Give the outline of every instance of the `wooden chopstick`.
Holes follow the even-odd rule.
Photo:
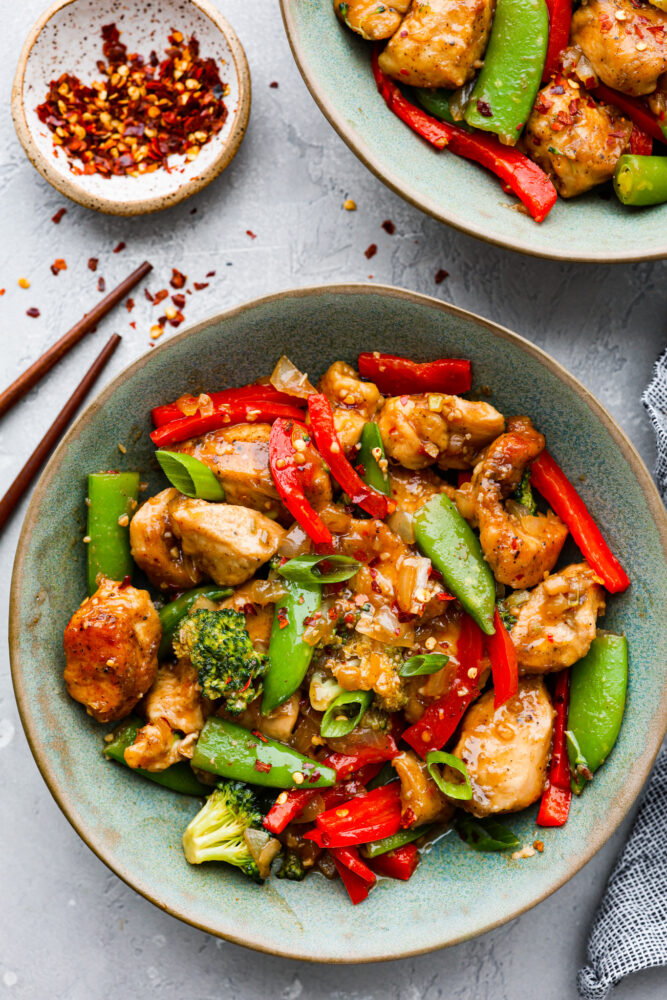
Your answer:
[[[121,341],[121,337],[115,333],[109,340],[68,401],[40,443],[34,451],[0,502],[0,530],[3,528],[27,489],[65,430],[79,407],[98,378]]]
[[[55,343],[8,387],[0,395],[0,417],[6,412],[20,399],[74,346],[88,333],[92,331],[99,321],[118,303],[152,270],[152,264],[144,262],[112,291],[101,300],[76,324],[59,340]]]

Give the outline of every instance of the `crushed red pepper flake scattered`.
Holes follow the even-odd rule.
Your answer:
[[[152,303],[153,303],[154,299],[154,297],[147,287],[144,290],[144,295],[147,300]]]
[[[26,313],[29,317],[36,318],[40,316],[40,311],[37,307],[32,307],[28,309],[27,308]]]
[[[0,296],[2,296],[4,295],[6,290],[5,288],[1,288],[0,291]]]
[[[449,275],[449,272],[441,268],[436,273],[434,279],[435,283],[438,284],[442,283]]]
[[[67,269],[66,261],[62,258],[57,258],[54,262],[50,267],[51,272],[56,276],[62,271]]]
[[[156,305],[168,297],[169,293],[167,289],[161,289],[154,295],[153,300],[153,304]]]
[[[395,224],[390,220],[386,220],[382,223],[382,227],[389,235],[393,235],[395,232]]]
[[[196,291],[199,291],[209,287],[209,283],[207,282],[194,282],[194,287]]]
[[[186,303],[186,297],[183,293],[178,293],[171,296],[172,301],[178,309],[183,309]]]
[[[97,269],[99,261],[98,258],[90,257],[87,264],[89,271],[95,272]]]
[[[187,280],[187,275],[185,275],[176,268],[172,268],[172,276],[170,280],[170,285],[175,289],[180,289],[184,287]]]
[[[124,241],[120,241],[116,246],[112,252],[116,254],[121,252],[126,248],[126,244]]]
[[[253,239],[253,240],[257,238],[256,234],[250,230],[246,230],[246,235]]]
[[[271,89],[276,89],[279,87],[279,83],[276,81],[272,81],[269,85]]]
[[[199,43],[194,34],[186,41],[181,31],[173,31],[168,37],[169,45],[161,62],[154,51],[147,58],[127,50],[114,23],[102,27],[103,56],[96,64],[101,77],[89,87],[71,72],[51,81],[45,100],[36,109],[39,119],[52,131],[54,143],[64,149],[70,161],[70,168],[74,174],[127,175],[136,176],[162,168],[168,170],[168,157],[173,154],[185,155],[187,161],[194,160],[203,146],[222,129],[228,115],[224,99],[230,89],[222,81],[215,60],[201,58]]]
[[[97,288],[99,292],[104,292],[106,289],[106,283],[104,277],[100,276],[97,283]]]
[[[371,243],[364,252],[367,259],[371,259],[377,252],[377,246],[375,243]]]
[[[135,303],[134,299],[130,297],[126,301],[125,305],[128,312],[130,312],[134,309]]]
[[[208,278],[213,277],[216,275],[216,271],[214,270],[210,270],[212,271],[207,272],[206,277]]]
[[[52,222],[55,224],[59,224],[63,217],[67,212],[67,208],[61,207],[52,217]]]

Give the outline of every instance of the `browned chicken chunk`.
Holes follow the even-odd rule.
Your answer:
[[[443,469],[465,469],[473,466],[482,449],[503,432],[505,425],[503,416],[488,403],[470,401],[451,395],[430,393],[389,398],[381,410],[378,423],[386,453],[389,458],[409,469],[422,469],[436,463]]]
[[[603,83],[616,90],[635,96],[647,95],[655,90],[658,79],[667,69],[667,13],[641,0],[584,0],[572,17],[571,41],[580,47]]]
[[[359,441],[364,425],[374,417],[381,399],[379,391],[374,383],[361,380],[353,367],[345,362],[337,361],[325,373],[319,381],[319,391],[325,394],[331,403],[334,416],[334,424],[339,441],[344,451],[348,451]]]
[[[605,609],[605,593],[597,576],[586,562],[572,565],[550,576],[525,595],[515,594],[511,600],[518,618],[510,633],[517,652],[520,673],[543,673],[560,669],[572,665],[586,654],[595,635],[597,618]]]
[[[387,74],[405,84],[430,88],[442,87],[450,89],[458,88],[473,77],[480,66],[489,38],[496,0],[429,0],[428,4],[421,0],[414,0],[400,27],[379,57],[380,68]]]
[[[399,466],[393,466],[388,469],[392,499],[395,501],[397,510],[411,514],[415,512],[424,504],[434,496],[442,492],[449,492],[448,487],[438,475],[430,469],[414,470],[405,469]]]
[[[180,540],[184,554],[191,557],[209,577],[222,586],[235,586],[248,580],[256,570],[275,554],[285,533],[284,529],[257,511],[224,503],[209,503],[202,500],[180,497],[170,502],[169,510],[174,532]]]
[[[398,28],[410,5],[411,0],[391,0],[391,3],[380,3],[376,0],[334,0],[334,9],[338,18],[352,30],[367,40],[378,41],[391,37]]]
[[[160,620],[147,591],[103,578],[95,594],[85,600],[73,615],[64,632],[64,645],[66,660],[64,677],[70,696],[85,705],[89,714],[99,722],[106,723],[124,718],[153,684],[158,668],[157,653],[162,633]]]
[[[453,816],[455,810],[450,801],[444,796],[428,773],[425,762],[419,759],[413,750],[409,750],[400,754],[392,760],[392,766],[399,776],[401,789],[402,826],[406,828],[433,822],[445,822]]]
[[[189,557],[184,556],[178,540],[173,533],[169,513],[169,503],[181,495],[175,488],[169,488],[148,499],[135,514],[130,524],[130,540],[132,557],[154,585],[163,588],[171,587],[181,589],[189,589],[201,582],[204,578],[204,574]]]
[[[471,706],[464,717],[460,735],[453,753],[466,764],[474,795],[470,801],[460,803],[463,808],[479,817],[495,813],[520,811],[534,803],[542,795],[551,748],[554,710],[542,678],[520,679],[517,695],[494,712],[494,691],[490,690]]]

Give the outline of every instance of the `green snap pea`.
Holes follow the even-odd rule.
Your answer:
[[[451,124],[459,124],[454,118],[452,114],[449,101],[451,96],[451,92],[440,88],[435,89],[423,88],[413,88],[418,101],[425,110],[436,117]]]
[[[509,850],[514,850],[521,846],[518,838],[507,828],[491,816],[481,819],[463,812],[458,812],[454,822],[455,827],[461,838],[473,849],[480,852],[499,852]]]
[[[616,195],[623,204],[634,206],[648,206],[667,202],[667,156],[647,156],[624,154],[617,162],[613,182]]]
[[[472,127],[496,133],[503,144],[515,145],[531,112],[540,84],[545,61],[549,32],[549,18],[545,0],[497,0],[492,29],[483,64],[465,112],[465,119]]]
[[[385,451],[380,432],[376,423],[370,422],[364,425],[360,441],[360,449],[353,463],[355,467],[360,466],[364,469],[360,473],[361,477],[366,483],[385,495],[390,496],[391,490],[387,468]]]
[[[321,585],[286,580],[287,594],[276,602],[269,646],[269,665],[263,681],[262,713],[266,715],[285,701],[299,688],[309,667],[314,648],[304,641],[305,620],[319,609],[321,602]]]
[[[479,541],[472,529],[459,513],[454,503],[444,494],[439,494],[422,506],[415,515],[415,535],[418,546],[442,575],[445,583],[449,589],[458,599],[466,611],[486,634],[494,634],[495,583],[490,567],[484,559]]]
[[[570,697],[568,716],[568,751],[573,772],[572,789],[578,795],[594,772],[603,764],[616,742],[623,718],[627,686],[628,668],[627,640],[622,636],[600,632],[593,641],[587,655],[571,668]]]
[[[158,653],[159,660],[167,659],[172,653],[172,644],[174,636],[181,622],[199,598],[203,598],[213,601],[219,601],[233,593],[232,588],[221,588],[215,585],[207,585],[188,591],[160,609],[159,615],[162,626],[162,638]]]
[[[126,576],[131,576],[133,568],[129,538],[129,522],[137,505],[139,490],[139,474],[132,472],[105,472],[88,475],[87,556],[87,579],[89,596],[97,590],[97,579],[99,574],[116,581],[123,581]]]
[[[152,772],[139,768],[127,768],[133,772],[155,783],[178,793],[193,796],[205,796],[211,793],[212,788],[200,782],[187,762],[183,761],[172,765],[163,771],[159,772]],[[125,720],[122,724],[113,734],[113,739],[104,746],[103,753],[108,758],[116,761],[127,767],[123,752],[134,743],[138,731],[144,724],[139,718],[132,716]]]
[[[321,721],[320,735],[326,739],[331,738],[338,738],[349,734],[356,728],[372,701],[373,697],[373,691],[343,691],[333,700],[326,710]]]
[[[367,857],[372,859],[400,847],[413,842],[425,836],[434,830],[436,826],[435,823],[411,829],[402,830],[392,836],[366,844],[361,849],[362,853]]]
[[[308,789],[334,786],[337,779],[335,771],[308,758],[282,743],[250,732],[234,723],[218,718],[210,717],[205,724],[195,748],[192,763],[194,767],[230,779],[268,787],[287,789],[297,787]]]

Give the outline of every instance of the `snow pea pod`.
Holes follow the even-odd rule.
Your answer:
[[[532,109],[540,84],[546,57],[549,33],[549,18],[545,0],[497,0],[491,34],[483,65],[466,109],[465,118],[469,125],[497,134],[503,144],[515,146]]]
[[[305,790],[333,786],[337,779],[336,772],[331,768],[309,759],[286,745],[256,733],[252,733],[236,724],[220,718],[210,717],[205,724],[195,748],[191,764],[198,769],[216,774],[226,778],[268,787],[288,789],[299,787]]]
[[[127,576],[131,576],[133,568],[129,539],[129,521],[137,505],[139,490],[139,474],[134,472],[107,472],[90,474],[88,478],[87,553],[87,578],[89,596],[97,591],[97,579],[100,574],[112,580],[120,582]]]
[[[625,154],[619,158],[615,171],[613,183],[616,195],[623,204],[635,206],[647,206],[667,202],[667,156],[645,156]]]
[[[447,587],[457,597],[464,609],[486,634],[494,635],[495,585],[492,572],[484,558],[479,540],[471,528],[458,511],[454,503],[444,494],[439,494],[422,506],[415,515],[415,535],[418,546],[441,574]]]
[[[194,796],[205,796],[211,793],[211,787],[200,782],[187,762],[183,761],[170,766],[161,772],[152,772],[139,768],[129,768],[134,773],[139,774],[157,784],[179,793]],[[113,739],[104,746],[103,752],[106,757],[122,764],[127,767],[124,756],[124,751],[134,743],[138,730],[145,724],[138,717],[130,716],[113,734]]]
[[[181,622],[199,598],[203,598],[213,601],[221,600],[233,593],[232,588],[221,588],[215,585],[209,585],[193,589],[184,593],[161,609],[159,615],[163,631],[162,638],[158,653],[159,660],[164,660],[172,654],[172,641],[177,629]]]
[[[365,844],[361,849],[362,853],[368,858],[375,858],[397,848],[413,842],[427,835],[436,829],[436,824],[428,824],[420,827],[402,830],[395,834],[386,838]]]
[[[276,602],[272,629],[269,646],[269,666],[263,682],[262,714],[267,714],[285,701],[299,688],[309,667],[314,648],[304,641],[305,620],[319,609],[321,601],[321,585],[286,580],[287,594]]]
[[[387,469],[387,462],[384,447],[378,425],[372,422],[365,424],[361,434],[360,447],[357,457],[353,464],[366,483],[385,495],[390,496],[391,490]]]
[[[616,742],[623,718],[627,686],[628,666],[627,641],[625,637],[608,633],[598,633],[585,657],[571,667],[570,700],[568,718],[568,752],[572,769],[572,790],[579,795],[587,781],[604,762]]]

